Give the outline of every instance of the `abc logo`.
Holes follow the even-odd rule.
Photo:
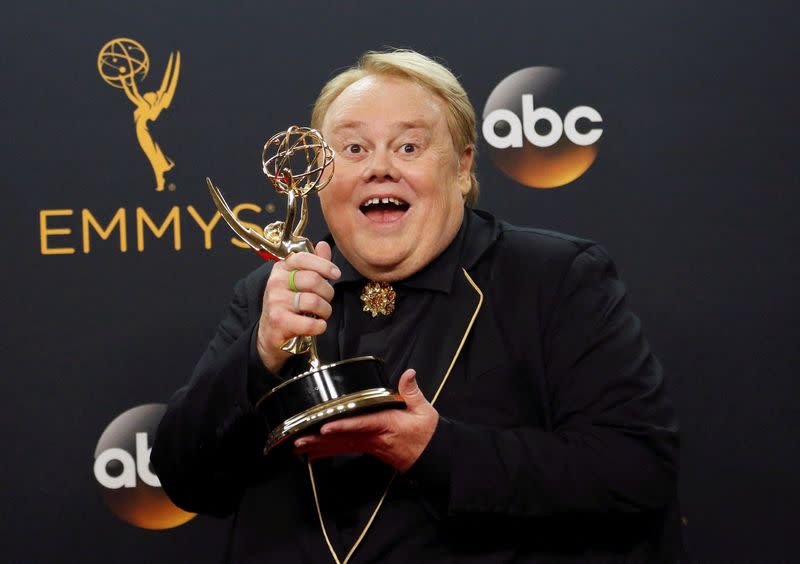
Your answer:
[[[102,434],[96,446],[93,470],[106,504],[118,517],[131,524],[146,529],[166,529],[181,525],[193,518],[195,514],[186,512],[178,508],[168,499],[150,465],[150,444],[160,420],[167,408],[162,404],[147,404],[130,409],[113,420]]]
[[[593,108],[577,102],[575,94],[568,89],[564,73],[558,69],[549,67],[529,67],[512,73],[498,84],[487,99],[483,114],[482,134],[489,145],[489,157],[503,172],[518,182],[534,188],[552,188],[564,185],[581,176],[596,158],[598,142],[603,132],[601,114]]]

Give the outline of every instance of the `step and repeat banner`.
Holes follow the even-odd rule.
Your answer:
[[[187,380],[222,314],[235,282],[262,262],[231,233],[207,194],[206,175],[222,188],[240,222],[259,228],[282,217],[284,203],[261,174],[262,142],[291,124],[308,125],[313,100],[326,80],[370,48],[409,47],[438,58],[452,68],[468,91],[479,118],[478,174],[483,192],[478,206],[512,222],[563,231],[600,241],[615,258],[652,345],[665,367],[683,431],[681,494],[688,542],[699,561],[791,561],[795,508],[800,502],[797,441],[798,289],[797,56],[795,29],[800,11],[786,3],[753,3],[747,8],[640,3],[470,2],[295,2],[222,3],[203,1],[169,3],[16,3],[3,9],[3,277],[2,480],[3,546],[0,560],[10,562],[219,562],[230,521],[185,513],[170,503],[149,463],[153,435],[170,394]],[[309,235],[316,240],[326,232],[314,201]]]

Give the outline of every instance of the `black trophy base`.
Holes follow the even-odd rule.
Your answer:
[[[331,420],[360,413],[388,408],[405,408],[405,403],[398,392],[390,388],[383,372],[383,362],[376,357],[366,356],[353,358],[330,364],[302,373],[272,389],[257,402],[256,409],[266,421],[268,432],[264,455],[288,439],[302,432],[308,432]]]

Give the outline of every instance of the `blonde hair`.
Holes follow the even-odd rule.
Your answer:
[[[446,119],[456,152],[461,156],[470,145],[475,155],[477,134],[475,111],[465,91],[453,73],[443,65],[424,55],[412,50],[400,49],[383,52],[369,51],[361,56],[355,65],[341,72],[328,81],[322,89],[313,107],[311,122],[313,128],[320,129],[330,105],[345,89],[362,78],[372,75],[386,75],[408,79],[422,86],[443,99],[446,105]],[[466,204],[472,206],[478,201],[479,185],[476,173],[476,158],[473,158],[469,190],[465,197]]]

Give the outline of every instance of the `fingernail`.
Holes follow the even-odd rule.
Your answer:
[[[334,265],[331,269],[331,274],[334,278],[338,278],[341,276],[341,272],[339,268],[335,266]]]
[[[306,441],[302,439],[299,439],[295,441],[295,447],[299,448],[305,445],[306,443]]]

